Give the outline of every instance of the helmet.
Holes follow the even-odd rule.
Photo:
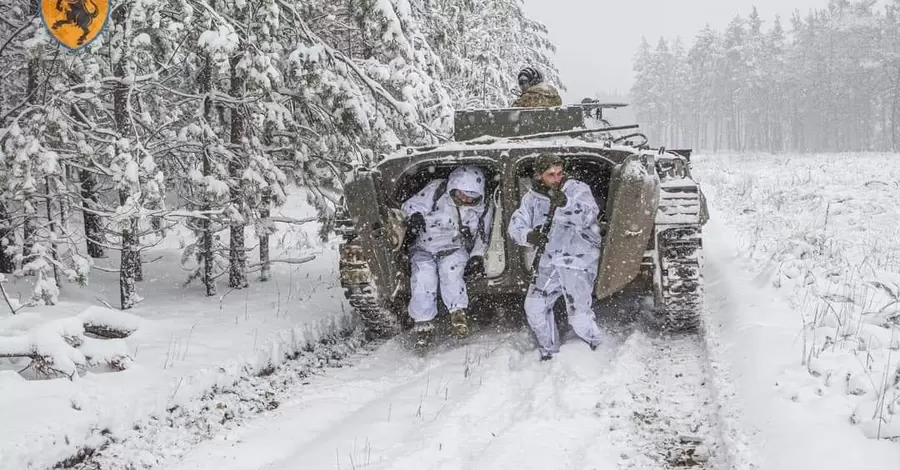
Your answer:
[[[522,69],[517,76],[519,85],[523,90],[528,87],[536,85],[543,82],[543,76],[539,70],[533,67],[529,66]]]

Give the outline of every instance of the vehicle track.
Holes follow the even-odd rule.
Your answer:
[[[610,440],[628,450],[620,455],[619,468],[686,468],[705,469],[722,468],[719,447],[721,443],[717,422],[717,410],[710,387],[703,346],[695,336],[655,336],[636,330],[624,341],[611,376],[615,383],[603,393],[597,404],[596,414],[610,423]]]

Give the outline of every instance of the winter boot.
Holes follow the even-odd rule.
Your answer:
[[[424,322],[417,322],[414,327],[417,339],[415,345],[416,349],[425,349],[432,345],[434,337],[434,324],[430,321],[426,321]]]
[[[549,353],[541,353],[540,361],[543,362],[551,360],[554,357]]]
[[[457,309],[450,312],[452,333],[458,337],[463,337],[468,335],[469,331],[466,315],[466,311],[463,309]]]

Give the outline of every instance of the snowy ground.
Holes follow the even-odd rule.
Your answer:
[[[798,296],[813,283],[789,283],[794,271],[765,269],[771,254],[762,256],[748,246],[793,247],[802,226],[815,222],[814,213],[829,201],[824,187],[848,200],[859,199],[864,211],[831,211],[832,242],[854,238],[854,222],[866,228],[874,241],[892,242],[890,218],[873,217],[896,192],[868,194],[855,183],[870,176],[858,170],[849,181],[834,177],[839,168],[820,168],[821,178],[795,179],[809,167],[846,160],[819,156],[774,158],[697,157],[697,175],[706,184],[713,219],[706,233],[707,333],[703,339],[657,337],[633,323],[602,322],[610,335],[606,347],[592,353],[577,340],[567,344],[554,363],[537,362],[526,331],[487,332],[464,347],[446,348],[425,359],[414,357],[397,342],[390,342],[355,367],[327,377],[318,386],[260,420],[196,447],[176,468],[285,469],[300,465],[312,468],[620,468],[896,469],[900,456],[900,445],[869,435],[871,416],[854,427],[850,419],[866,406],[879,402],[879,396],[850,393],[852,378],[829,381],[808,365],[818,357],[822,367],[851,363],[858,351],[831,347],[828,361],[823,353],[810,354],[825,338],[803,333],[813,302],[796,303]],[[855,160],[891,182],[890,157],[866,156]],[[869,362],[892,372],[891,343],[869,348]],[[820,251],[796,256],[813,270],[830,262]],[[849,270],[829,278],[831,284],[856,280]],[[867,343],[893,331],[881,322]],[[886,411],[882,437],[895,425]],[[897,273],[882,257],[879,268]],[[744,191],[748,183],[758,188],[755,196]],[[793,198],[781,191],[797,191]]]
[[[46,468],[89,443],[103,449],[74,468],[199,468],[236,469],[340,468],[735,469],[834,469],[897,470],[900,444],[886,439],[898,435],[898,379],[897,282],[900,161],[889,155],[801,156],[701,156],[695,157],[695,171],[709,198],[712,219],[705,234],[707,307],[705,337],[661,337],[626,316],[601,319],[609,341],[595,352],[573,338],[553,362],[539,363],[528,332],[517,325],[481,330],[461,344],[446,342],[425,358],[412,353],[403,338],[361,348],[358,336],[338,334],[312,349],[305,344],[321,337],[297,326],[342,317],[346,305],[336,285],[334,248],[310,242],[302,251],[319,253],[317,262],[275,272],[281,288],[269,283],[219,299],[203,299],[198,288],[175,288],[184,276],[166,271],[147,276],[168,299],[155,293],[135,312],[142,319],[140,330],[127,340],[135,364],[124,372],[88,374],[78,380],[22,381],[14,371],[0,372],[0,389],[14,397],[0,403],[0,422],[17,422],[16,427],[0,427],[0,468]],[[81,301],[34,313],[34,320],[0,318],[0,333],[11,331],[10,321],[26,324],[80,312],[94,291]],[[334,332],[348,328],[326,324],[321,331]],[[303,216],[296,206],[289,215]]]
[[[474,335],[464,346],[444,347],[422,359],[413,354],[398,341],[392,341],[354,367],[328,376],[316,387],[263,419],[201,445],[175,469],[264,469],[319,468],[439,469],[549,468],[560,469],[632,468],[636,469],[665,468],[664,462],[692,462],[696,468],[722,468],[709,458],[718,445],[711,395],[704,384],[702,345],[694,338],[661,339],[628,328],[610,333],[606,346],[592,352],[584,343],[571,337],[554,361],[539,362],[530,336],[525,330],[489,331]]]
[[[712,220],[706,231],[707,268],[704,274],[709,291],[718,293],[708,297],[708,340],[723,409],[723,432],[736,438],[729,449],[741,458],[754,461],[760,468],[877,469],[897,468],[900,463],[900,444],[885,439],[896,437],[900,425],[898,328],[897,277],[900,272],[899,201],[900,160],[894,155],[772,155],[700,156],[695,159],[695,174],[703,184],[712,208]]]
[[[179,419],[180,411],[195,403],[215,385],[222,387],[282,364],[285,355],[306,354],[295,368],[313,369],[353,352],[336,347],[309,353],[311,343],[337,335],[343,343],[349,342],[339,334],[350,329],[349,309],[337,282],[337,254],[334,245],[319,243],[315,236],[318,225],[280,226],[281,232],[272,242],[272,256],[297,258],[315,254],[316,260],[302,265],[274,264],[272,280],[263,284],[252,278],[249,289],[229,291],[227,283],[220,281],[218,296],[206,298],[200,286],[181,287],[188,274],[179,267],[181,235],[176,234],[143,257],[148,260],[162,258],[145,266],[145,280],[137,286],[145,300],[129,313],[136,316],[137,331],[124,340],[116,340],[121,351],[133,360],[124,372],[108,372],[108,368],[94,367],[86,374],[74,379],[26,380],[18,373],[28,362],[0,360],[0,465],[2,469],[46,468],[74,455],[82,448],[94,448],[126,437],[136,428]],[[0,310],[0,342],[30,334],[54,321],[69,319],[85,310],[104,311],[103,302],[118,305],[115,275],[95,271],[88,288],[64,284],[59,306],[32,308],[10,316],[4,305]],[[301,218],[315,214],[297,188],[280,215]],[[21,282],[6,287],[28,293],[28,283]],[[107,345],[104,341],[87,339],[91,345]],[[101,260],[98,265],[114,265],[115,260]],[[248,237],[248,247],[256,243],[254,237]],[[176,452],[179,446],[168,445],[170,451]]]

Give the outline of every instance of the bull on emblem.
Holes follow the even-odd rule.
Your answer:
[[[110,11],[110,0],[40,0],[42,19],[49,33],[61,44],[71,50],[77,50],[92,42],[100,34],[107,24]]]

